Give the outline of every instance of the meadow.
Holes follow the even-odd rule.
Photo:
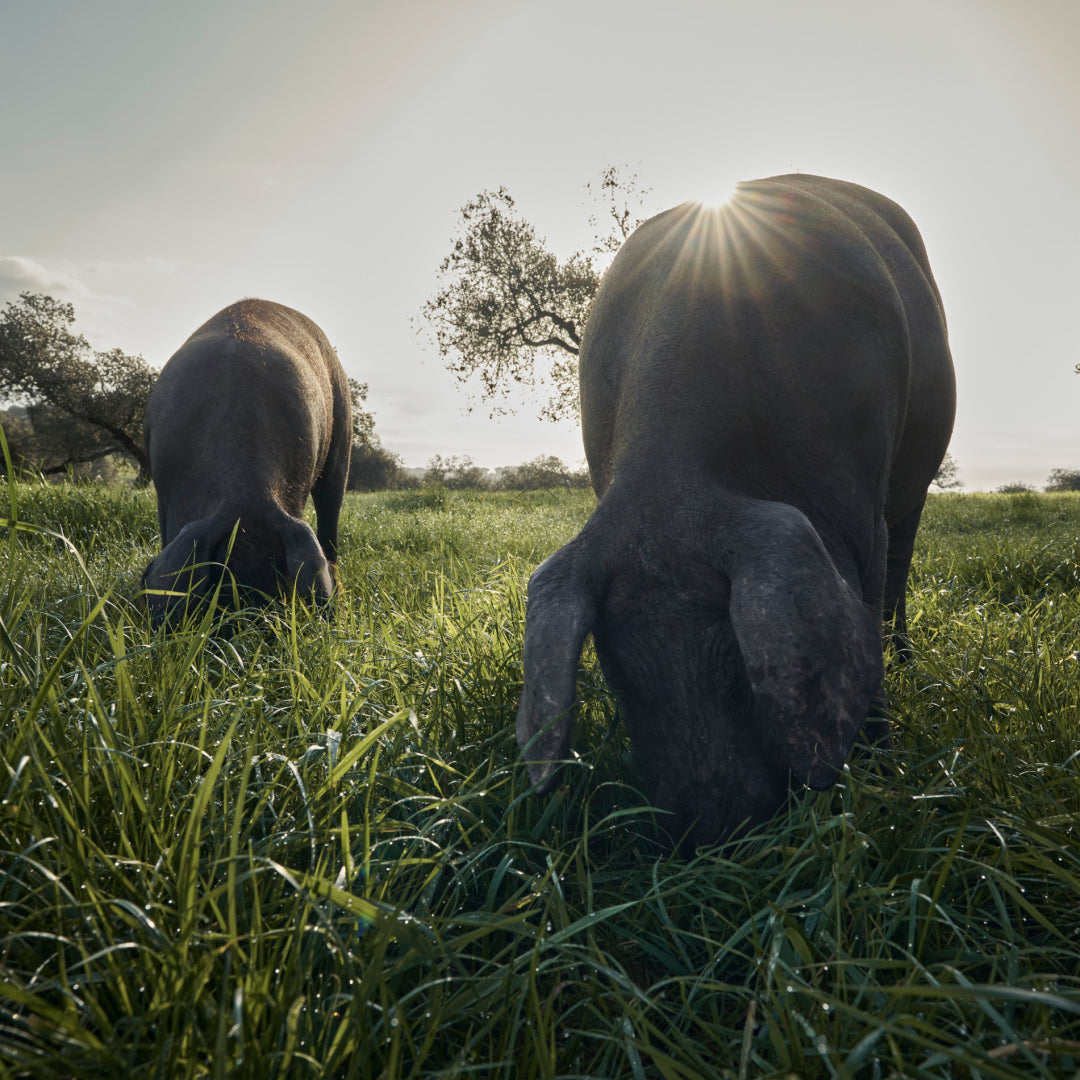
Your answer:
[[[914,662],[891,666],[886,680],[896,748],[854,760],[829,792],[798,792],[785,812],[741,842],[674,859],[656,841],[653,812],[591,651],[581,663],[578,760],[551,797],[531,796],[512,733],[520,682],[525,583],[533,566],[577,532],[594,505],[589,492],[477,494],[436,490],[348,496],[342,522],[341,591],[332,623],[291,607],[192,622],[172,634],[153,632],[133,602],[142,568],[158,548],[153,493],[30,482],[0,487],[0,859],[0,1076],[672,1078],[1080,1076],[1080,495],[936,495],[929,500],[908,594]]]

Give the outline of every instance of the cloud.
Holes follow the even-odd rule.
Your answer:
[[[71,290],[74,283],[56,272],[33,260],[17,256],[0,256],[0,300],[4,301],[16,299],[20,293],[24,291],[66,295]]]
[[[138,306],[130,293],[147,279],[170,276],[178,270],[177,264],[165,260],[149,257],[130,262],[78,262],[67,260],[44,260],[15,255],[0,255],[0,304],[16,300],[22,292],[43,293],[72,304],[76,314],[76,327],[96,348],[109,348],[118,345],[118,337]]]

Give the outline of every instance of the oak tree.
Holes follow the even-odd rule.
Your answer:
[[[605,266],[641,219],[641,208],[648,190],[640,187],[636,176],[611,167],[586,189],[600,209],[588,219],[594,234],[592,247],[559,260],[531,223],[520,214],[508,189],[484,190],[461,209],[458,232],[438,271],[439,290],[423,307],[421,315],[443,361],[463,384],[479,382],[479,399],[490,406],[492,414],[513,411],[506,399],[516,386],[546,390],[551,396],[539,409],[542,419],[577,417],[577,359],[586,318]]]
[[[117,452],[131,459],[138,467],[141,480],[149,479],[149,465],[143,441],[143,424],[146,404],[157,373],[139,356],[131,356],[118,349],[93,351],[84,336],[73,333],[74,307],[46,295],[23,292],[17,301],[8,301],[0,318],[0,398],[25,407],[34,430],[35,451],[49,472]]]

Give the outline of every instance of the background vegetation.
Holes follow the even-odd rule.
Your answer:
[[[531,797],[514,743],[525,582],[534,565],[580,529],[594,501],[582,490],[478,494],[441,488],[348,497],[342,524],[341,590],[333,623],[284,608],[153,634],[131,601],[157,540],[151,491],[29,482],[3,491],[7,520],[0,541],[0,1070],[12,1076],[703,1077],[1065,1077],[1080,1070],[1080,657],[1080,496],[939,494],[930,500],[915,562],[909,609],[917,661],[887,675],[897,741],[885,774],[881,758],[855,760],[830,792],[801,794],[750,841],[672,860],[654,842],[653,818],[592,655],[581,670],[580,761],[550,798]]]

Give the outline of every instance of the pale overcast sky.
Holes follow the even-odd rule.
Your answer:
[[[584,185],[609,164],[629,163],[651,187],[656,210],[717,193],[737,181],[796,169],[870,185],[904,205],[920,227],[945,301],[958,377],[959,408],[952,450],[968,490],[1019,480],[1041,485],[1053,467],[1080,467],[1080,348],[1080,3],[1075,0],[668,0],[656,4],[619,0],[396,0],[0,0],[0,302],[28,289],[71,300],[92,344],[141,354],[157,368],[209,315],[242,296],[261,296],[299,308],[323,326],[350,374],[368,383],[379,436],[410,465],[424,465],[433,454],[468,454],[485,466],[517,463],[547,451],[577,463],[584,457],[577,428],[541,424],[527,411],[493,422],[482,406],[466,416],[468,400],[410,322],[432,292],[460,207],[481,189],[505,185],[555,251],[564,256],[590,243]]]

